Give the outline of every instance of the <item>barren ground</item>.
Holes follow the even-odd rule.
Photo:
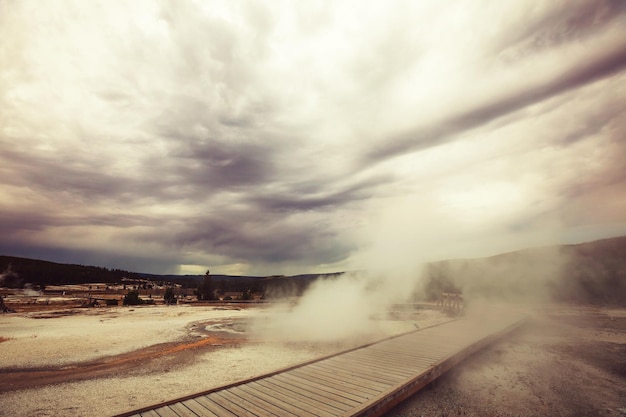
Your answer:
[[[535,313],[525,325],[507,338],[478,353],[388,413],[385,417],[416,416],[482,416],[607,416],[626,417],[626,309],[614,309],[590,307],[555,306]]]
[[[340,342],[321,342],[261,338],[252,322],[257,319],[266,323],[274,321],[265,307],[240,305],[170,306],[78,308],[71,304],[31,304],[14,305],[17,312],[0,316],[0,416],[108,416],[270,372],[390,335],[374,333],[362,336],[370,339],[351,339]],[[444,315],[432,311],[410,312],[410,322],[400,318],[383,322],[382,330],[394,334],[414,328],[414,322],[423,325],[447,319]]]
[[[127,309],[55,309],[33,306],[15,314],[0,316],[0,416],[59,416],[110,415],[150,403],[154,403],[267,372],[341,349],[339,345],[275,344],[261,343],[243,332],[227,331],[238,320],[245,320],[252,313],[235,308],[225,311],[207,307]],[[528,323],[507,338],[478,353],[388,413],[386,417],[413,416],[626,416],[626,310],[591,307],[555,306],[535,311]],[[55,340],[48,327],[83,319],[103,329],[123,318],[125,328],[135,326],[138,333],[156,319],[178,331],[156,344],[154,336],[143,345],[129,344],[128,340],[116,338],[114,332],[93,344],[65,336],[69,358],[75,357],[81,360],[66,360],[58,350],[46,351]],[[105,351],[110,341],[126,346],[124,351]],[[16,360],[8,356],[12,344],[23,347]],[[100,353],[90,353],[91,345],[101,349]],[[198,320],[198,312],[206,312],[206,319]],[[143,334],[148,335],[157,330],[146,328]],[[85,330],[87,339],[93,338],[93,332]]]

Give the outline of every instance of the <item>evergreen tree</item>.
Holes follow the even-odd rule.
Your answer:
[[[198,300],[215,300],[213,283],[212,281],[209,270],[207,270],[204,277],[202,285],[198,288]]]
[[[132,290],[128,292],[128,294],[124,297],[123,301],[123,305],[138,305],[143,303],[141,299],[139,297],[139,291],[134,291]]]
[[[177,304],[177,299],[174,293],[173,288],[169,287],[168,287],[165,292],[164,296],[164,300],[167,305],[173,304]]]

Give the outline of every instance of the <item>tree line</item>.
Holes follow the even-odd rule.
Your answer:
[[[62,285],[79,284],[91,282],[99,282],[111,284],[122,282],[122,278],[139,279],[139,274],[121,269],[111,269],[95,266],[88,266],[73,264],[65,264],[33,259],[8,256],[0,256],[0,272],[2,279],[0,286],[16,288],[22,288],[28,284],[35,286]]]
[[[320,276],[316,274],[291,276],[276,275],[267,277],[211,275],[209,270],[203,275],[182,276],[178,275],[159,275],[139,273],[120,269],[109,269],[104,267],[57,263],[48,261],[8,256],[0,256],[0,286],[14,288],[22,288],[29,286],[42,289],[51,285],[63,285],[97,283],[103,283],[109,285],[121,285],[130,290],[148,290],[156,286],[164,287],[177,286],[185,290],[192,290],[199,300],[212,300],[230,293],[240,293],[244,299],[260,294],[265,298],[276,298],[301,295],[311,283]],[[327,278],[338,274],[321,274]],[[131,294],[130,302],[136,301]]]

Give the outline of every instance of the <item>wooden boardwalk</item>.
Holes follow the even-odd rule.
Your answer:
[[[419,390],[464,359],[519,326],[524,318],[520,315],[507,317],[491,315],[477,320],[464,318],[397,336],[344,352],[222,387],[121,414],[117,417],[223,417],[246,416],[250,417],[273,416],[380,416]]]

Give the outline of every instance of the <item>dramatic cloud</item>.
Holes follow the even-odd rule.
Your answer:
[[[0,253],[125,268],[148,272],[200,272],[207,267],[216,273],[249,274],[300,273],[412,265],[422,260],[483,255],[529,246],[583,241],[626,233],[626,4],[621,1],[469,1],[454,5],[435,1],[222,2],[186,1],[0,1]]]

